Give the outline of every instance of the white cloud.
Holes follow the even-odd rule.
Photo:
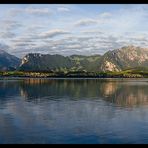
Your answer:
[[[8,16],[11,17],[15,17],[19,15],[21,16],[23,14],[27,14],[32,15],[30,14],[35,15],[47,15],[47,16],[52,14],[52,11],[50,9],[46,8],[36,8],[28,7],[24,9],[17,8],[13,8],[8,11]]]
[[[10,30],[8,31],[15,29],[17,29],[23,26],[22,24],[17,21],[5,19],[3,20],[1,20],[0,27],[5,29],[6,31]],[[4,30],[3,29],[3,31],[4,31]]]
[[[22,9],[16,8],[18,9],[14,8],[13,8],[9,10],[7,14],[8,14],[9,17],[16,17],[16,16],[21,14],[21,13],[25,11]]]
[[[108,18],[112,16],[112,14],[108,12],[104,12],[104,13],[99,14],[99,17],[106,18]]]
[[[107,28],[117,33],[123,33],[127,31],[133,31],[135,32],[139,30],[142,30],[147,23],[147,21],[145,21],[145,16],[147,13],[148,12],[144,10],[143,7],[142,7],[138,5],[139,6],[131,7],[130,9],[124,8],[117,10],[114,11],[109,18],[104,18],[104,19],[106,22],[106,28]],[[144,21],[145,24],[140,24]]]
[[[109,50],[122,47],[130,44],[144,46],[148,46],[148,8],[147,6],[135,5],[128,7],[121,7],[113,9],[111,5],[110,10],[105,9],[97,10],[92,10],[91,13],[87,10],[91,10],[85,7],[79,6],[56,5],[52,6],[38,6],[30,5],[26,7],[15,7],[7,11],[13,12],[12,17],[7,18],[7,16],[0,13],[1,21],[0,25],[1,31],[0,35],[4,39],[0,38],[5,43],[11,46],[11,52],[22,56],[25,53],[30,52],[53,53],[57,53],[66,55],[77,54],[97,54],[101,53],[102,54]],[[71,13],[61,13],[64,12],[70,12]],[[48,16],[46,18],[41,16]],[[104,6],[100,7],[103,8]],[[58,28],[60,29],[53,29]]]
[[[26,11],[26,13],[38,15],[44,15],[51,14],[51,10],[50,12],[48,8],[40,8],[42,9],[34,8],[28,8],[24,11]]]
[[[53,29],[55,30],[50,30],[46,32],[41,33],[39,36],[39,37],[44,38],[53,38],[53,37],[65,34],[69,34],[69,32],[67,31],[62,30],[58,29]]]
[[[63,7],[59,7],[56,9],[60,12],[69,12],[71,10],[69,8]]]
[[[16,36],[16,34],[8,31],[9,32],[1,32],[0,35],[1,38],[6,38],[4,39],[8,38],[12,38]]]
[[[81,48],[82,46],[79,44],[75,44],[77,45],[69,45],[68,44],[67,49],[75,49],[76,50]]]
[[[83,20],[79,20],[79,21],[75,23],[75,26],[86,26],[90,25],[97,24],[97,21],[93,19],[81,19]]]

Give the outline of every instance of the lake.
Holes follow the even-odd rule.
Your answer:
[[[12,79],[0,80],[0,144],[18,143],[45,144],[96,144],[111,143],[115,144],[126,143],[148,143],[148,79]]]

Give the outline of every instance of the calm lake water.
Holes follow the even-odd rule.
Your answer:
[[[76,144],[80,143],[84,144],[89,143],[138,143],[148,143],[148,79],[74,79],[21,79],[19,80],[0,80],[0,143],[52,143],[62,143],[67,144],[71,143]]]

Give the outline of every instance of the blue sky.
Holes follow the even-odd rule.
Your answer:
[[[37,53],[54,54],[61,54],[65,56],[75,54],[87,55],[100,54],[104,54],[106,51],[116,49],[125,46],[132,45],[144,47],[148,47],[148,5],[137,4],[74,4],[46,4],[42,5],[36,4],[17,4],[19,5],[11,4],[0,4],[0,49],[4,50],[19,57],[22,57],[28,53],[32,53],[37,52]]]

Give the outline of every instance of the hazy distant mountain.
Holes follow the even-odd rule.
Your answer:
[[[0,70],[15,70],[19,65],[21,60],[18,58],[14,56],[9,54],[6,52],[2,50],[0,50]]]

